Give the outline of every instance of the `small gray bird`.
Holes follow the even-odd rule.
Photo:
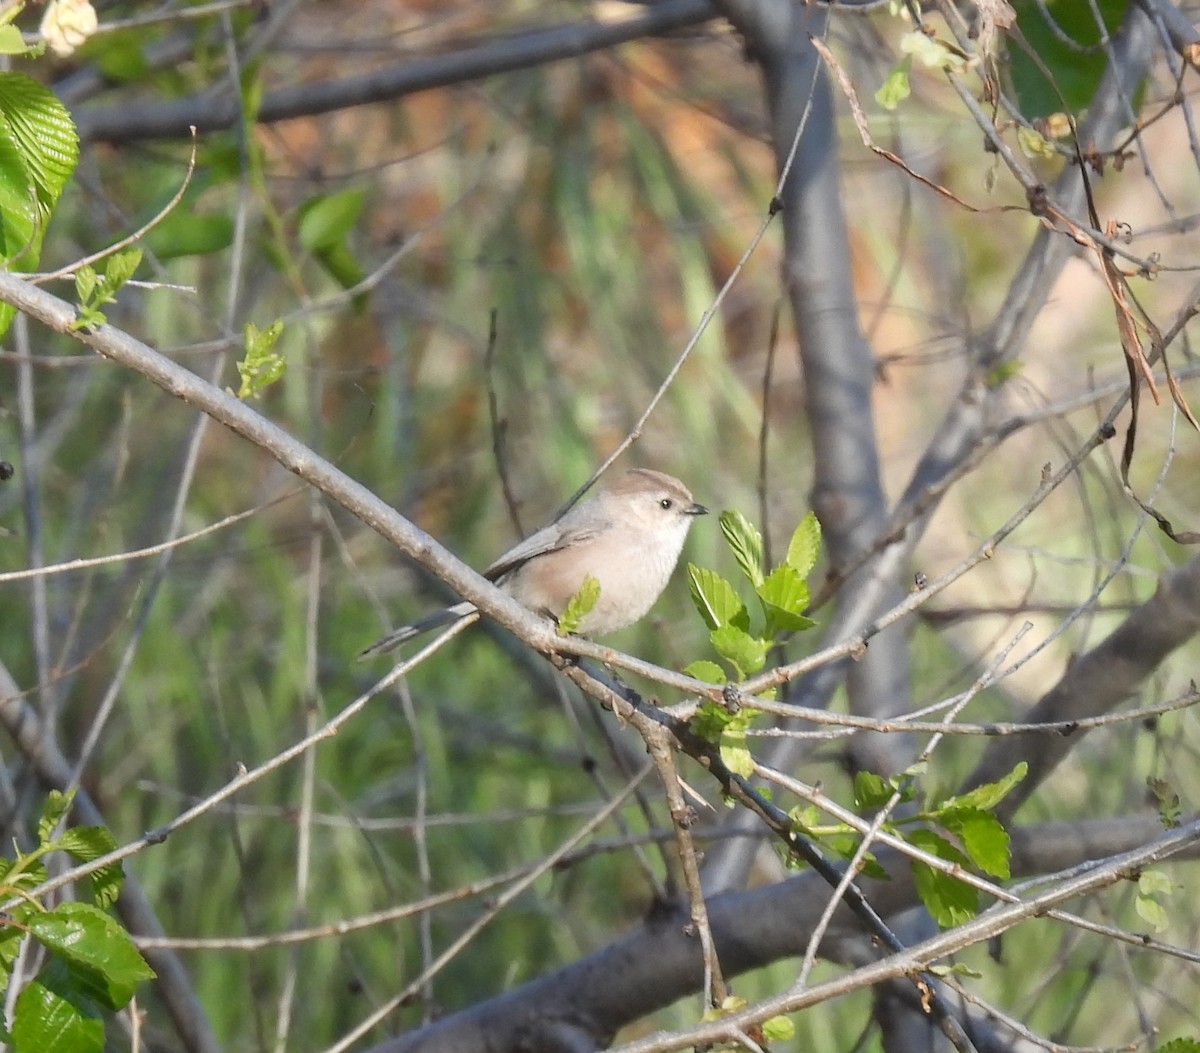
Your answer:
[[[512,548],[484,571],[482,575],[529,609],[557,620],[588,575],[598,580],[601,589],[595,606],[582,618],[578,627],[581,636],[605,635],[632,624],[644,616],[663,591],[675,567],[694,516],[708,514],[680,481],[664,473],[636,468]],[[423,632],[460,619],[477,610],[471,602],[462,602],[398,629],[363,651],[360,660],[388,651]]]

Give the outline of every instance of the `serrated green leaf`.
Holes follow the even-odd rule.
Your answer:
[[[763,550],[761,532],[738,510],[727,510],[720,513],[719,522],[722,533],[739,567],[752,584],[757,588],[764,581],[763,562]]]
[[[78,138],[74,123],[60,100],[45,86],[22,74],[0,73],[0,112],[6,123],[6,131],[21,155],[27,172],[34,187],[43,225],[48,219],[78,160]]]
[[[1200,1053],[1200,1041],[1193,1039],[1180,1037],[1172,1040],[1156,1047],[1155,1053]]]
[[[775,568],[769,576],[756,590],[762,605],[766,620],[766,636],[773,638],[779,632],[801,631],[816,624],[802,613],[809,603],[809,591],[806,582],[795,568],[785,563]]]
[[[855,773],[854,782],[854,802],[855,810],[861,813],[882,807],[892,798],[893,790],[881,776],[873,772],[862,770]]]
[[[1000,779],[977,787],[965,794],[951,798],[944,802],[941,809],[953,809],[963,807],[990,810],[1002,801],[1025,777],[1028,771],[1028,764],[1022,761],[1017,763],[1011,771]]]
[[[81,902],[67,902],[50,911],[33,915],[29,921],[30,932],[40,942],[67,962],[76,985],[92,999],[111,1010],[119,1010],[127,1004],[138,986],[155,975],[136,948],[126,931],[111,917],[97,908]]]
[[[794,568],[803,578],[807,578],[815,566],[820,550],[821,533],[819,521],[814,513],[810,512],[801,521],[794,532],[789,544],[785,560],[786,564]]]
[[[794,806],[787,814],[794,830],[801,833],[807,834],[821,822],[821,813],[815,805]]]
[[[726,728],[736,719],[738,715],[713,702],[702,701],[688,724],[692,732],[712,744],[718,744]]]
[[[54,830],[69,812],[73,802],[75,794],[74,790],[64,793],[57,790],[51,790],[48,794],[38,822],[37,831],[39,843],[44,844],[50,841]]]
[[[114,297],[121,287],[131,279],[142,259],[143,253],[140,248],[133,247],[113,254],[105,262],[105,290],[108,297]]]
[[[956,808],[939,813],[939,822],[959,839],[972,864],[978,869],[996,878],[1007,880],[1010,876],[1010,841],[1008,833],[998,819],[990,813],[976,808]]]
[[[299,210],[298,241],[305,249],[315,252],[331,249],[340,244],[357,222],[361,214],[365,198],[365,189],[353,188],[332,194],[319,196],[309,199]]]
[[[745,606],[729,582],[715,572],[689,563],[688,568],[689,591],[696,609],[710,630],[716,630],[728,624],[744,629],[748,628],[749,616]]]
[[[117,847],[115,838],[107,828],[91,826],[69,828],[57,841],[58,847],[80,862],[90,862],[112,851]],[[88,876],[93,904],[98,907],[105,908],[112,906],[118,897],[124,880],[123,864],[118,861],[92,871]]]
[[[709,635],[710,643],[720,656],[728,661],[736,668],[742,679],[761,670],[765,663],[768,646],[767,642],[754,637],[736,625],[728,624],[711,631]]]
[[[76,270],[74,277],[77,298],[82,306],[93,302],[96,292],[98,276],[94,269],[88,265],[83,265]]]
[[[724,670],[717,664],[709,660],[701,659],[690,663],[681,671],[685,674],[699,680],[714,684],[725,684],[727,680]]]
[[[76,985],[66,966],[60,962],[52,961],[42,974],[25,986],[17,998],[14,1007],[12,1027],[12,1053],[101,1053],[104,1045],[104,1026],[99,1010]]]
[[[944,929],[969,921],[978,911],[978,894],[974,888],[952,876],[918,861],[912,861],[915,887],[924,905],[937,924]],[[968,862],[962,853],[947,841],[931,831],[919,829],[906,832],[905,837],[910,843],[943,859],[961,866]]]
[[[244,327],[245,356],[236,365],[241,381],[237,396],[242,399],[260,396],[263,391],[278,380],[285,373],[286,363],[283,356],[272,350],[283,330],[283,321],[278,319],[265,329],[260,330],[252,323],[247,323]]]
[[[566,636],[577,632],[584,617],[593,610],[600,597],[600,581],[591,575],[585,575],[578,591],[572,596],[558,620],[558,635]]]
[[[36,194],[21,153],[15,142],[4,117],[0,113],[0,255],[8,265],[15,267],[36,243],[40,230]]]
[[[719,751],[722,760],[731,772],[744,778],[748,778],[755,773],[755,761],[749,749],[742,745],[726,744],[723,739]],[[743,734],[740,741],[746,741]]]

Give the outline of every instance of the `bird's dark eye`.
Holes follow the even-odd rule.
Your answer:
[[[668,498],[662,498],[659,503],[661,508],[665,510],[670,510],[673,506],[674,503],[672,499]]]

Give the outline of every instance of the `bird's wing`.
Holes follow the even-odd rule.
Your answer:
[[[573,527],[565,520],[548,525],[526,538],[496,560],[483,572],[483,576],[494,583],[535,557],[577,545],[596,536],[606,524],[602,523],[581,527]]]

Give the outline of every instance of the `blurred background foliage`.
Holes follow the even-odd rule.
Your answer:
[[[242,325],[284,319],[285,376],[259,408],[477,566],[546,520],[632,428],[761,222],[775,185],[757,72],[722,21],[695,30],[376,105],[198,136],[195,171],[179,206],[145,239],[146,263],[108,318],[198,372],[235,388]],[[0,571],[26,567],[33,535],[49,563],[161,542],[178,501],[185,532],[257,506],[254,516],[176,550],[161,577],[156,557],[46,580],[50,679],[36,698],[74,757],[111,689],[118,694],[83,778],[120,840],[157,826],[345,705],[381,671],[353,663],[362,646],[445,596],[362,525],[310,495],[269,459],[184,406],[65,339],[22,327],[8,334],[0,368],[0,441],[22,477],[0,489]],[[240,936],[347,919],[521,867],[549,852],[622,783],[640,750],[609,716],[572,703],[542,666],[489,630],[474,629],[313,752],[130,863],[174,935]],[[937,76],[913,74],[914,97],[893,115],[870,106],[873,134],[985,214],[949,206],[862,147],[844,116],[844,191],[862,320],[877,355],[875,405],[886,486],[897,495],[960,381],[966,345],[992,315],[1037,224],[1004,174],[989,191],[990,159]],[[239,90],[247,114],[264,91],[435,55],[550,17],[541,4],[370,2],[238,7],[219,17],[163,21],[95,36],[74,58],[29,64],[77,110]],[[626,461],[678,474],[704,503],[759,518],[759,439],[766,420],[768,532],[778,546],[806,511],[810,472],[795,338],[781,301],[777,233],[760,244]],[[931,703],[973,681],[979,663],[1030,619],[1039,639],[1059,625],[1123,549],[1136,517],[1103,456],[913,629],[914,702]],[[231,1051],[273,1048],[280,993],[298,977],[289,1049],[323,1049],[399,988],[480,913],[478,897],[429,915],[286,948],[189,952],[187,961],[216,1030]],[[602,831],[613,846],[558,870],[495,921],[435,979],[427,999],[378,1028],[376,1037],[524,981],[603,943],[647,912],[663,868],[657,844],[627,845],[666,828],[656,792]],[[168,140],[88,143],[42,250],[47,270],[104,248],[159,212],[185,180],[190,144]],[[1010,387],[1012,410],[1034,410],[1125,377],[1106,292],[1087,262],[1075,261],[1062,276]],[[954,564],[1016,508],[1098,417],[1084,404],[1014,437],[939,507],[913,567],[933,573]],[[1030,818],[1140,810],[1145,775],[1166,771],[1194,794],[1195,719],[1164,717],[1131,754],[1125,735],[1098,733],[1026,808]],[[1198,200],[1181,120],[1170,116],[1145,131],[1149,162],[1097,180],[1101,213],[1126,219],[1162,253],[1184,259]],[[1091,946],[1040,947],[1018,932],[1005,953],[1046,963],[1048,981],[1033,994],[1001,970],[988,970],[996,997],[1045,1033],[1111,1044],[1101,1008],[1120,988]],[[1014,715],[1052,683],[1073,654],[1101,638],[1183,550],[1145,531],[1102,602],[971,711],[975,719]],[[1200,518],[1198,445],[1182,435],[1164,472],[1177,421],[1166,408],[1147,414],[1134,481],[1188,523]],[[706,653],[705,634],[678,579],[647,621],[612,643],[675,669]],[[867,102],[891,65],[901,23],[880,11],[835,19],[830,41]],[[9,583],[0,610],[4,659],[21,685],[37,683],[32,634],[36,590]],[[861,1037],[862,997],[801,1016],[795,1049],[845,1050]],[[1194,279],[1169,273],[1136,288],[1153,314],[1167,313]],[[693,531],[686,558],[733,573],[711,521]],[[932,783],[953,788],[979,749],[956,741],[940,752]],[[807,778],[844,798],[845,774],[835,748],[818,752]],[[1155,685],[1160,698],[1183,689],[1195,668],[1195,650]],[[316,813],[307,857],[296,824],[308,779]],[[147,13],[147,4],[98,4],[104,23]],[[555,19],[605,13],[610,5],[558,3]],[[762,992],[787,986],[788,965],[761,976]],[[646,1022],[647,1029],[693,1018],[691,1006]],[[1117,781],[1096,775],[1114,764],[1137,772]],[[1148,93],[1162,101],[1174,88],[1165,76]],[[1039,159],[1048,181],[1064,161]]]

